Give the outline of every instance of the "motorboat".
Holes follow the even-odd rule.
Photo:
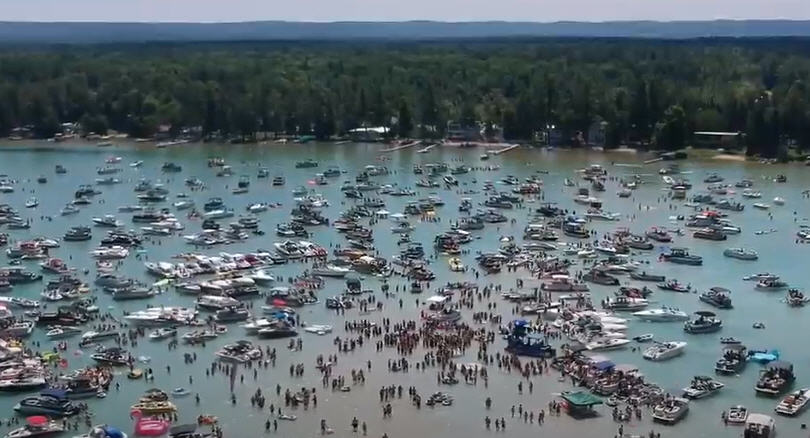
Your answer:
[[[285,324],[278,324],[273,326],[260,329],[257,331],[257,335],[261,338],[266,339],[273,339],[297,336],[297,331],[290,326]]]
[[[652,341],[654,338],[654,334],[648,333],[636,336],[632,338],[635,341],[639,343],[644,343]]]
[[[635,280],[639,281],[658,282],[662,282],[666,281],[666,277],[664,275],[660,275],[649,273],[645,271],[640,272],[636,271],[630,272],[630,277]]]
[[[8,438],[17,438],[40,437],[48,436],[58,434],[65,431],[64,423],[61,421],[51,420],[45,416],[33,416],[26,418],[26,424],[23,426],[10,431],[3,437]]]
[[[0,336],[7,338],[14,338],[19,339],[28,337],[32,332],[35,325],[34,321],[22,320],[9,323],[0,329]]]
[[[746,347],[740,344],[728,344],[724,346],[721,356],[715,363],[715,370],[718,374],[731,375],[739,374],[745,367],[747,363],[748,356]]]
[[[726,240],[727,236],[723,231],[712,228],[705,228],[697,230],[693,233],[693,237],[696,238],[708,240],[719,241]]]
[[[803,292],[798,289],[792,288],[788,290],[787,295],[785,300],[788,305],[792,307],[801,307],[810,302],[810,297],[805,296]]]
[[[699,297],[700,301],[704,302],[718,308],[725,309],[730,309],[733,307],[730,295],[730,290],[720,287],[712,287],[706,292],[700,294]]]
[[[683,293],[687,293],[691,291],[691,285],[685,285],[681,283],[676,279],[672,279],[670,280],[659,284],[656,286],[660,289],[670,291]]]
[[[703,262],[702,257],[690,254],[687,249],[681,248],[671,248],[669,253],[665,253],[661,254],[661,259],[665,261],[677,264],[691,265],[696,266],[702,265]]]
[[[729,248],[723,251],[724,256],[737,259],[751,261],[758,259],[758,255],[756,251],[742,248]]]
[[[586,349],[590,351],[603,351],[621,349],[627,346],[631,342],[629,339],[619,338],[610,338],[606,339],[602,339],[593,341],[586,344]]]
[[[71,228],[67,231],[63,237],[63,241],[86,241],[92,239],[92,233],[90,228],[85,226],[76,226]]]
[[[206,310],[218,311],[230,307],[237,306],[241,303],[234,298],[228,296],[212,295],[201,295],[195,302],[196,306]]]
[[[174,337],[177,335],[177,329],[173,327],[169,328],[165,327],[163,328],[159,328],[149,333],[148,337],[152,340],[161,340]]]
[[[733,425],[741,425],[745,423],[748,417],[748,410],[745,406],[739,405],[731,406],[728,410],[723,413],[724,418],[726,423]]]
[[[90,255],[95,258],[103,260],[118,259],[122,259],[126,258],[129,254],[129,249],[119,246],[113,246],[109,247],[100,247],[90,251]]]
[[[624,296],[618,296],[616,297],[609,297],[603,300],[603,307],[615,311],[632,311],[645,308],[650,304],[645,298],[632,298]]]
[[[318,265],[312,268],[311,273],[312,275],[322,277],[339,278],[343,278],[352,271],[349,268],[328,264],[324,265]]]
[[[762,203],[758,202],[759,203],[754,203],[753,206],[755,208],[763,210],[766,210],[770,208],[770,205],[766,203]]]
[[[776,205],[781,206],[785,204],[785,199],[781,197],[778,196],[773,199],[773,203]]]
[[[111,293],[113,300],[119,301],[150,298],[157,295],[159,293],[157,291],[149,288],[141,287],[128,287],[123,289],[112,290]]]
[[[774,419],[767,415],[756,413],[749,413],[746,419],[743,434],[744,438],[773,438],[776,436],[775,423]]]
[[[724,384],[708,376],[695,376],[688,387],[682,389],[685,397],[691,399],[701,399],[712,395],[724,388]]]
[[[74,415],[79,413],[80,409],[68,399],[65,391],[56,389],[43,391],[40,395],[27,397],[21,400],[14,406],[14,410],[21,415],[45,415],[53,417],[65,417]]]
[[[689,319],[689,315],[684,312],[676,309],[665,307],[660,308],[640,310],[632,314],[641,320],[651,322],[666,322],[685,321]]]
[[[718,331],[722,328],[722,321],[716,318],[715,313],[708,311],[695,311],[696,318],[685,322],[684,325],[684,331],[691,334],[695,334],[710,333]]]
[[[759,394],[770,396],[776,396],[786,391],[793,383],[795,377],[792,363],[784,361],[773,361],[767,365],[767,367],[760,372],[759,378],[755,386],[755,391]]]
[[[642,355],[642,358],[653,361],[664,361],[682,355],[687,344],[686,342],[678,341],[671,341],[669,342],[657,342],[645,350]]]
[[[245,340],[241,340],[234,343],[226,345],[216,353],[216,356],[222,360],[231,362],[242,363],[246,363],[251,361],[260,359],[264,356],[261,348],[254,346],[252,342]]]
[[[217,311],[215,315],[215,320],[219,322],[232,322],[243,321],[249,319],[251,315],[248,309],[244,307],[235,306],[231,306]]]
[[[757,283],[755,287],[757,290],[770,291],[774,291],[787,289],[789,287],[788,283],[781,280],[775,280],[770,279],[766,280],[762,280]]]
[[[589,289],[588,285],[571,279],[568,275],[558,274],[554,274],[549,281],[541,283],[541,289],[545,291],[554,292],[587,292]]]
[[[778,403],[774,410],[778,414],[786,416],[796,416],[804,410],[810,400],[810,388],[802,388],[787,395]]]
[[[81,334],[82,330],[78,328],[69,326],[55,326],[46,332],[46,336],[50,339],[61,339]]]
[[[689,408],[689,400],[684,398],[675,397],[664,398],[661,402],[653,406],[652,415],[654,421],[665,424],[672,425],[677,423],[687,415]]]
[[[780,278],[777,274],[767,273],[759,273],[753,274],[743,277],[743,280],[748,281],[758,281],[756,282],[767,280],[779,280]]]
[[[308,325],[304,327],[304,332],[312,333],[320,335],[324,335],[332,332],[332,326],[328,325]]]

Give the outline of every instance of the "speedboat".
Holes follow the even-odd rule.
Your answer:
[[[752,261],[758,259],[758,255],[756,251],[747,249],[739,248],[729,248],[723,251],[724,256],[737,259],[744,260]]]
[[[788,389],[795,379],[792,363],[783,361],[775,361],[768,364],[767,368],[763,369],[755,386],[755,391],[760,394],[768,396],[776,396]]]
[[[687,344],[686,342],[678,341],[674,341],[670,342],[657,342],[645,350],[642,355],[644,359],[655,361],[664,361],[673,358],[682,354]]]
[[[780,277],[777,274],[767,273],[759,273],[753,274],[743,277],[743,280],[748,281],[754,281],[775,280],[779,280]]]
[[[725,386],[722,382],[717,381],[708,376],[695,376],[692,380],[689,386],[683,389],[684,393],[684,396],[690,399],[699,399],[707,397],[714,394]]]
[[[787,395],[779,402],[775,408],[775,412],[778,414],[788,416],[795,416],[804,410],[810,400],[810,388],[802,388]]]
[[[745,438],[774,438],[776,435],[775,426],[775,422],[773,418],[767,415],[756,413],[749,413],[746,419],[743,433]]]
[[[45,416],[33,416],[26,419],[27,424],[19,428],[13,429],[5,435],[5,438],[22,438],[47,436],[62,433],[65,429],[62,421],[49,420],[49,418]]]
[[[745,423],[748,417],[748,409],[744,406],[740,405],[736,405],[729,408],[725,413],[725,420],[727,423],[736,425]]]
[[[332,332],[332,326],[328,325],[307,325],[304,329],[305,332],[318,334],[319,335],[324,335]]]
[[[647,309],[635,312],[632,314],[642,320],[652,322],[664,322],[685,321],[689,319],[689,316],[684,312],[673,308],[661,307],[663,308],[651,309]]]
[[[586,348],[590,351],[602,351],[620,349],[626,347],[631,341],[627,339],[621,338],[610,338],[608,339],[597,340],[586,344]]]
[[[699,300],[721,309],[729,309],[733,307],[730,296],[730,292],[728,289],[720,287],[712,287],[706,292],[699,295]]]
[[[780,280],[761,280],[756,284],[755,288],[759,290],[770,291],[782,290],[789,287],[788,283]]]
[[[691,265],[696,266],[702,265],[702,257],[690,254],[686,249],[682,248],[671,248],[669,253],[661,254],[661,259],[672,263],[679,264]]]
[[[83,332],[81,329],[75,327],[65,326],[56,326],[47,331],[45,336],[51,339],[61,339],[77,335]]]
[[[665,398],[665,399],[654,406],[652,414],[653,420],[660,423],[672,425],[678,422],[688,413],[689,407],[689,403],[688,399],[676,397]]]
[[[716,316],[713,312],[705,311],[695,311],[696,318],[684,323],[684,331],[688,333],[695,334],[710,333],[718,331],[722,328],[722,321],[716,318]]]
[[[159,328],[149,333],[149,338],[152,340],[161,340],[177,336],[177,329],[172,327],[170,328],[163,327],[165,328]]]
[[[746,347],[740,344],[729,344],[724,347],[721,357],[715,362],[715,371],[719,374],[725,374],[729,375],[734,374],[739,374],[745,367],[747,363],[748,353],[747,355]]]
[[[44,415],[56,417],[60,417],[71,416],[79,413],[79,407],[75,405],[68,399],[65,391],[59,390],[48,390],[39,395],[27,397],[21,400],[14,406],[14,410],[21,415]]]

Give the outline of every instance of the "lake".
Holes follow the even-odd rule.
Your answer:
[[[142,178],[163,183],[170,191],[170,200],[183,191],[200,206],[210,197],[218,196],[239,213],[256,201],[283,205],[258,214],[264,234],[239,243],[198,250],[209,255],[255,251],[283,239],[275,235],[275,225],[288,221],[295,187],[303,185],[320,193],[332,203],[321,211],[332,220],[353,203],[340,192],[341,181],[350,180],[367,165],[385,165],[392,173],[373,180],[416,189],[418,197],[381,196],[390,212],[401,212],[407,203],[434,192],[447,203],[437,209],[438,222],[410,221],[416,226],[411,240],[422,242],[430,255],[434,236],[448,229],[464,196],[482,203],[485,195],[458,193],[465,190],[480,190],[487,179],[506,190],[498,181],[507,174],[522,179],[543,170],[543,199],[583,214],[583,206],[573,203],[575,189],[564,185],[566,177],[583,183],[576,172],[592,163],[601,164],[613,178],[640,174],[642,182],[629,198],[618,198],[618,181],[608,180],[602,197],[605,210],[621,213],[621,221],[593,221],[587,226],[602,235],[624,226],[639,234],[656,225],[684,229],[683,221],[670,222],[670,217],[694,213],[683,201],[670,201],[657,170],[667,163],[641,165],[646,155],[519,149],[481,161],[481,149],[436,148],[422,155],[414,148],[382,154],[378,144],[230,145],[185,145],[162,149],[149,145],[121,145],[102,149],[85,142],[70,145],[17,142],[0,147],[0,172],[18,181],[15,192],[0,194],[0,203],[8,203],[34,222],[29,230],[4,230],[16,241],[42,236],[60,237],[72,226],[91,225],[91,218],[112,213],[133,229],[129,214],[116,212],[118,206],[138,203],[132,186]],[[379,293],[380,280],[365,277],[363,287],[373,289],[384,305],[383,312],[360,317],[356,308],[339,317],[323,305],[323,300],[344,290],[343,280],[327,279],[318,304],[297,309],[303,321],[334,326],[334,333],[324,336],[301,332],[303,351],[288,351],[287,340],[254,340],[278,349],[276,368],[260,368],[255,381],[252,370],[240,369],[245,382],[235,382],[236,405],[231,403],[228,377],[205,375],[219,346],[246,337],[238,324],[229,324],[229,332],[203,347],[180,344],[177,350],[168,351],[165,342],[140,341],[132,355],[150,357],[156,381],[130,380],[119,372],[120,390],[111,389],[106,399],[87,399],[96,423],[108,423],[132,431],[129,408],[148,387],[170,389],[182,386],[201,396],[197,406],[193,397],[175,399],[181,423],[193,421],[199,414],[217,415],[226,437],[262,436],[269,411],[251,407],[250,396],[260,387],[272,403],[283,406],[283,397],[275,397],[276,384],[286,388],[317,387],[318,406],[294,411],[298,421],[279,421],[278,436],[320,436],[319,420],[325,418],[337,437],[352,436],[351,417],[367,422],[369,436],[403,437],[440,435],[451,438],[505,434],[484,428],[484,415],[506,418],[509,436],[551,436],[567,438],[612,437],[617,431],[607,406],[598,407],[600,417],[586,420],[547,416],[544,426],[510,417],[510,406],[519,404],[535,412],[545,408],[556,393],[574,388],[558,381],[555,374],[532,378],[533,392],[518,393],[519,376],[489,365],[489,385],[436,386],[436,368],[392,374],[386,370],[387,360],[401,357],[391,347],[377,353],[372,341],[350,353],[340,353],[332,376],[346,375],[372,361],[365,384],[352,386],[351,392],[334,392],[322,387],[320,374],[314,367],[317,354],[335,354],[334,336],[345,336],[344,320],[392,318],[393,322],[418,319],[422,308],[415,304],[431,295],[402,292],[388,300]],[[690,284],[701,291],[717,285],[731,289],[735,309],[717,311],[725,326],[717,334],[686,335],[680,323],[644,323],[629,316],[628,337],[650,332],[659,340],[681,340],[689,342],[684,355],[665,362],[649,362],[630,349],[602,353],[618,364],[635,364],[647,379],[671,390],[687,386],[694,375],[711,375],[721,351],[720,336],[735,336],[751,348],[778,349],[783,359],[794,363],[797,389],[810,382],[810,349],[804,349],[803,334],[810,332],[809,309],[787,307],[783,292],[759,292],[743,276],[758,272],[776,272],[793,287],[806,288],[808,246],[796,243],[796,232],[810,214],[801,192],[810,186],[810,175],[804,166],[700,160],[679,162],[694,186],[688,196],[705,190],[704,177],[716,171],[729,183],[749,178],[768,204],[776,195],[785,198],[787,204],[764,211],[751,208],[753,201],[736,198],[747,205],[744,212],[728,214],[743,231],[723,242],[694,239],[689,231],[672,245],[686,247],[705,259],[702,268],[658,262],[659,248],[630,256],[650,264],[650,270]],[[741,427],[724,427],[719,415],[731,405],[743,404],[752,412],[772,414],[778,399],[756,397],[753,389],[761,365],[751,363],[739,376],[717,376],[726,386],[718,395],[693,402],[688,417],[674,427],[653,425],[646,410],[643,420],[624,424],[624,433],[647,434],[652,428],[666,437],[740,437]],[[462,259],[465,265],[475,266],[475,252],[497,249],[502,236],[514,236],[518,241],[540,199],[503,212],[515,223],[491,224],[475,234]],[[80,184],[92,184],[108,156],[121,156],[121,184],[100,186],[101,194],[74,216],[58,215]],[[497,171],[477,170],[458,176],[458,188],[418,189],[412,166],[436,162],[474,166],[501,166]],[[151,261],[168,261],[176,254],[195,250],[179,236],[199,231],[200,220],[188,220],[183,212],[175,212],[187,228],[184,232],[145,243],[141,256]],[[105,234],[95,227],[92,242],[65,242],[51,253],[78,270],[90,269],[87,282],[91,284],[95,263],[88,253]],[[97,292],[99,307],[116,315],[157,304],[193,306],[193,298],[170,292],[148,300],[113,302],[108,294]],[[657,290],[650,298],[654,306],[666,305],[690,312],[707,308],[695,295]],[[417,409],[408,401],[407,388],[414,385],[423,398],[438,390],[449,392],[455,399],[454,405]],[[373,226],[376,250],[388,259],[399,252],[390,222],[382,219]],[[393,400],[393,416],[383,419],[378,393],[383,384],[404,386],[403,398]],[[449,281],[476,280],[471,274],[450,272],[444,255],[430,265],[437,277],[431,288]],[[332,226],[312,227],[310,240],[327,248],[346,241]],[[795,418],[776,417],[779,436],[802,436],[806,413]],[[478,286],[495,284],[509,290],[528,271],[481,276]],[[130,255],[117,270],[122,274],[151,283],[142,261]],[[75,337],[65,353],[71,369],[92,364],[88,351],[79,352]],[[760,260],[752,262],[723,257],[724,248],[741,247],[757,250]],[[207,163],[208,157],[222,157],[234,169],[234,177],[217,177]],[[313,177],[331,165],[347,172],[324,186],[314,186]],[[274,276],[291,277],[310,267],[300,262],[270,267]],[[42,283],[15,286],[13,296],[41,299]],[[492,299],[505,322],[515,318],[512,305],[493,294]],[[7,417],[22,394],[0,394],[0,407]],[[611,295],[617,288],[590,284],[594,304]],[[54,345],[39,327],[27,341],[47,349]],[[230,194],[241,174],[252,179],[248,194]],[[204,191],[189,191],[183,180],[197,176],[208,186]],[[182,165],[182,173],[163,173],[160,167],[167,161]],[[289,366],[300,363],[306,365],[303,377],[290,377]],[[319,161],[318,168],[295,168],[295,162],[307,159]],[[200,359],[192,366],[182,363],[184,352],[195,352]],[[287,178],[284,187],[271,187],[270,180],[278,174]],[[41,203],[36,209],[25,209],[24,202],[34,195]],[[271,179],[255,178],[260,165],[269,168]],[[475,362],[475,349],[471,348],[458,362]],[[489,352],[502,352],[506,341],[498,338]],[[420,361],[426,350],[419,349],[407,360]],[[393,276],[390,284],[406,286],[409,281]],[[774,183],[776,174],[786,174],[789,183]],[[756,230],[775,228],[776,233],[756,236]],[[67,174],[54,174],[57,163],[67,167]],[[490,412],[483,407],[487,396],[494,400]],[[471,310],[463,310],[465,322],[472,324]],[[36,184],[38,175],[48,176],[47,184]],[[22,262],[31,270],[40,271],[35,262]],[[127,165],[140,159],[144,165],[135,169]],[[753,329],[753,322],[764,322],[766,329]],[[622,275],[622,283],[641,285]],[[486,302],[477,304],[476,312],[486,308]]]

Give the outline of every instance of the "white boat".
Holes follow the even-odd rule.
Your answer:
[[[265,285],[274,283],[276,279],[273,275],[262,269],[258,269],[246,275],[253,280],[257,284],[261,284]]]
[[[666,322],[685,321],[689,319],[689,315],[682,311],[675,309],[664,307],[660,308],[654,309],[647,309],[635,312],[632,314],[642,320],[652,322]]]
[[[324,277],[341,278],[345,277],[349,273],[351,272],[351,269],[343,267],[331,265],[325,265],[323,266],[319,266],[313,267],[311,271],[312,275]]]
[[[37,198],[33,197],[31,198],[29,198],[25,203],[25,207],[28,208],[34,208],[38,206],[39,204],[39,202]]]
[[[649,305],[649,302],[643,298],[633,298],[622,296],[610,297],[603,300],[603,307],[616,311],[631,311],[643,309]]]
[[[305,332],[314,333],[320,335],[324,335],[332,332],[332,326],[328,325],[309,325],[303,328]]]
[[[745,422],[744,434],[745,438],[774,438],[776,435],[775,426],[775,422],[773,418],[767,415],[756,413],[750,413]]]
[[[142,160],[138,160],[138,161],[133,162],[129,164],[130,167],[135,168],[142,166],[144,162]]]
[[[777,205],[781,206],[785,204],[785,199],[777,196],[773,199],[773,203],[776,205]]]
[[[272,319],[261,318],[247,323],[240,326],[245,330],[247,334],[257,334],[259,330],[266,328],[272,327],[278,324],[278,320]]]
[[[740,405],[736,405],[729,408],[725,413],[726,422],[730,424],[744,424],[748,417],[748,409],[744,406]]]
[[[192,200],[183,200],[173,203],[174,207],[179,210],[183,210],[187,209],[192,208],[195,206],[195,202]]]
[[[247,207],[247,211],[251,213],[256,213],[263,212],[268,210],[268,205],[265,203],[256,203],[252,204]]]
[[[778,275],[770,273],[764,272],[766,273],[759,273],[753,274],[743,277],[743,280],[748,281],[758,281],[756,282],[767,280],[779,280],[780,278]]]
[[[60,339],[69,337],[77,335],[83,332],[82,330],[74,327],[64,326],[57,326],[50,329],[45,335],[50,339]]]
[[[683,354],[687,343],[680,341],[672,341],[670,342],[658,342],[646,349],[642,355],[644,359],[655,361],[661,361],[668,360]]]
[[[810,388],[802,388],[787,395],[779,402],[775,408],[775,412],[778,414],[788,416],[795,416],[804,410],[810,400]]]
[[[149,338],[152,340],[160,340],[169,338],[177,335],[177,330],[174,328],[159,328],[149,333]]]
[[[65,431],[64,421],[49,420],[45,417],[34,417],[36,419],[42,418],[46,421],[34,423],[30,421],[26,425],[12,430],[7,433],[3,438],[24,438],[45,436],[58,434]]]
[[[770,205],[765,203],[754,203],[753,206],[754,208],[765,210],[770,208]]]
[[[750,189],[746,189],[742,191],[741,196],[751,199],[757,199],[762,197],[761,193],[759,192],[754,191]]]
[[[724,383],[714,380],[713,378],[706,376],[695,376],[689,386],[683,389],[684,393],[684,396],[690,399],[700,399],[714,394],[724,387]]]
[[[102,217],[92,217],[92,221],[96,226],[107,227],[119,227],[124,224],[117,220],[115,216],[111,215],[106,215]]]
[[[602,339],[590,342],[586,346],[587,349],[591,351],[602,351],[620,349],[626,347],[631,341],[627,339],[621,338],[613,338],[609,339]]]
[[[239,306],[239,301],[233,298],[227,296],[211,295],[200,295],[195,302],[195,305],[201,308],[209,310],[219,310],[234,306]]]
[[[752,261],[758,259],[758,255],[756,251],[742,248],[729,248],[723,251],[724,256],[741,260],[745,260]]]
[[[113,246],[111,247],[101,247],[90,251],[91,256],[98,259],[123,259],[127,257],[130,251],[127,248],[118,246]]]

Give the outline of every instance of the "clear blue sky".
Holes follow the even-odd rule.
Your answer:
[[[271,20],[310,21],[395,21],[412,20],[467,21],[495,20],[548,22],[562,20],[585,21],[632,20],[705,20],[722,18],[737,19],[810,19],[810,0],[0,0],[0,21],[178,21],[193,22]]]

